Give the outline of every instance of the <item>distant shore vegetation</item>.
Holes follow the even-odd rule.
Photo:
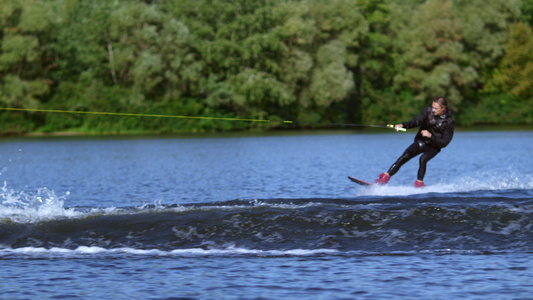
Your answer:
[[[442,95],[448,98],[458,125],[463,127],[485,125],[532,125],[533,118],[533,0],[300,0],[144,0],[3,0],[0,9],[0,135],[69,132],[105,133],[148,132],[155,133],[200,132],[264,129],[332,128],[337,124],[388,124],[407,120],[418,114],[435,96]],[[158,118],[145,115],[189,116],[207,118]],[[116,113],[118,115],[48,112],[52,111]],[[270,121],[266,122],[229,121],[224,118]]]

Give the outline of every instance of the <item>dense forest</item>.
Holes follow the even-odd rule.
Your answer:
[[[381,124],[408,120],[417,114],[437,95],[447,96],[457,123],[463,126],[492,124],[527,125],[533,123],[533,0],[155,0],[151,1],[131,0],[0,0],[0,134],[70,131],[105,133],[136,131],[159,132],[238,130],[254,128],[287,128],[326,127],[331,123]],[[267,120],[272,122],[225,121],[218,119],[149,117],[148,114]],[[131,114],[133,116],[51,112],[45,110]]]

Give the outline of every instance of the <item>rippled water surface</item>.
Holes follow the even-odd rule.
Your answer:
[[[355,185],[347,179],[348,175],[370,181],[388,168],[412,141],[414,133],[343,133],[279,135],[108,139],[90,138],[5,139],[0,141],[0,258],[2,262],[1,299],[62,298],[131,298],[252,299],[263,298],[348,299],[407,298],[413,299],[486,298],[512,299],[532,297],[533,275],[533,175],[533,131],[511,132],[458,132],[451,144],[429,163],[425,189],[413,189],[419,160],[407,163],[387,186],[366,188]]]

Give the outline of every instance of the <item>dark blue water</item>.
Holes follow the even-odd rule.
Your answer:
[[[533,176],[530,169],[533,164],[533,131],[516,132],[457,132],[452,144],[430,162],[425,180],[428,187],[421,190],[412,188],[418,166],[417,158],[406,164],[387,186],[366,188],[355,185],[345,177],[349,175],[370,181],[387,169],[412,141],[413,133],[370,134],[358,133],[268,136],[240,136],[107,139],[54,138],[40,139],[9,139],[0,141],[0,258],[2,262],[1,299],[68,298],[166,299],[171,298],[211,299],[303,298],[310,299],[374,299],[378,298],[447,299],[454,297],[473,299],[529,299],[533,290]]]

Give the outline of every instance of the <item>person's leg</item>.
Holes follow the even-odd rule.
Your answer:
[[[440,151],[440,149],[438,149],[431,147],[425,147],[424,151],[421,157],[420,158],[420,163],[417,178],[417,180],[423,182],[426,172],[427,162],[437,155]]]
[[[388,172],[380,174],[378,179],[374,180],[378,184],[383,185],[387,184],[391,176],[397,173],[401,166],[407,162],[414,157],[418,155],[422,152],[421,148],[419,144],[415,142],[406,149],[402,155],[398,159],[390,168]]]
[[[419,144],[415,142],[406,149],[404,153],[400,156],[396,162],[392,165],[387,173],[391,176],[392,176],[398,172],[401,167],[402,166],[411,159],[416,156],[423,152]]]

